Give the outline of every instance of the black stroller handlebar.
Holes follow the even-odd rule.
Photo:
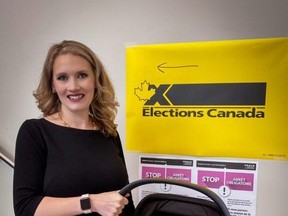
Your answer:
[[[169,179],[155,178],[150,178],[146,179],[143,179],[137,180],[123,187],[119,192],[120,195],[124,196],[132,190],[137,187],[142,186],[140,185],[153,184],[155,183],[160,184],[167,184],[176,185],[192,189],[206,195],[207,196],[215,202],[215,203],[220,209],[223,214],[223,216],[230,216],[230,214],[224,202],[223,201],[217,194],[210,190],[206,188],[196,184],[182,181],[178,181]]]

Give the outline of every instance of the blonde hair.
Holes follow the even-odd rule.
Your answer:
[[[115,97],[115,92],[108,75],[102,63],[91,49],[78,41],[65,40],[57,44],[52,45],[49,50],[47,55],[41,75],[41,78],[38,86],[36,90],[33,94],[36,99],[36,103],[38,104],[38,108],[42,111],[44,117],[55,113],[59,111],[61,104],[57,94],[53,93],[52,86],[53,68],[54,62],[57,56],[65,54],[70,54],[82,57],[87,60],[90,64],[95,76],[95,90],[93,99],[90,106],[90,112],[92,120],[99,126],[101,131],[106,135],[117,136],[117,126],[114,122],[117,112],[117,106],[119,105]]]

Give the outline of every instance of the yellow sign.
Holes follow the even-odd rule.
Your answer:
[[[288,160],[288,42],[288,38],[271,38],[265,39],[238,40],[203,42],[145,45],[139,45],[126,47],[127,85],[126,96],[127,100],[126,109],[126,146],[128,150],[150,153],[202,156],[214,156],[244,158],[279,159]]]

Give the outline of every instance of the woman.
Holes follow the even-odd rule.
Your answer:
[[[83,44],[75,41],[64,41],[52,46],[47,54],[38,88],[34,93],[39,108],[43,114],[43,118],[26,120],[19,129],[16,144],[13,194],[15,215],[72,215],[87,214],[108,216],[121,215],[133,215],[134,207],[131,196],[122,197],[117,191],[128,183],[128,177],[121,142],[114,122],[118,104],[115,98],[114,90],[107,74],[101,62],[91,50]]]

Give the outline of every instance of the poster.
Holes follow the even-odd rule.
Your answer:
[[[288,147],[287,143],[288,119],[288,84],[288,38],[267,38],[262,39],[216,41],[167,44],[137,45],[126,47],[126,99],[126,146],[127,150],[145,153],[202,156],[288,160]]]
[[[247,216],[256,216],[257,185],[258,169],[258,163],[249,161],[212,160],[206,159],[201,159],[190,157],[167,157],[146,155],[142,155],[140,158],[140,165],[139,170],[140,178],[144,179],[149,178],[161,178],[177,180],[194,183],[205,187],[216,193],[224,202],[232,216],[246,215]],[[147,195],[153,193],[169,193],[206,199],[206,196],[196,191],[178,186],[165,184],[150,184],[142,186],[139,190],[139,198],[142,199]]]

